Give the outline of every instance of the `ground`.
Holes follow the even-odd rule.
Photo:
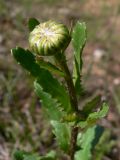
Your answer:
[[[110,148],[107,146],[103,160],[120,160],[120,130],[119,126],[120,120],[120,57],[120,47],[119,43],[120,33],[120,0],[101,0],[96,2],[96,0],[63,0],[59,1],[55,0],[23,0],[19,1],[15,0],[0,0],[0,73],[0,160],[11,160],[12,151],[16,148],[20,148],[29,151],[33,150],[43,154],[51,148],[57,148],[49,124],[43,115],[39,101],[34,93],[32,83],[33,79],[17,64],[11,55],[10,49],[16,46],[28,47],[28,40],[27,42],[28,35],[27,22],[30,17],[35,17],[41,21],[52,19],[63,22],[71,29],[77,20],[84,21],[87,26],[87,42],[83,54],[84,63],[83,76],[83,84],[88,91],[88,95],[97,93],[101,93],[103,99],[108,101],[110,109],[107,117],[100,122],[104,126],[110,131],[109,138],[110,136],[109,143]],[[70,45],[67,52],[68,63],[71,67],[72,53],[72,49]]]

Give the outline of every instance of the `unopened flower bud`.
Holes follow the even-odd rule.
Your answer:
[[[36,26],[32,32],[30,33],[29,40],[31,50],[35,53],[41,55],[47,55],[45,56],[53,55],[58,52],[60,51],[64,51],[67,47],[70,41],[70,35],[68,30],[66,26],[60,23],[58,23],[54,21],[48,21],[43,23],[42,23]]]

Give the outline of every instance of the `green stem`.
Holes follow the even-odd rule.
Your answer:
[[[76,95],[74,86],[70,72],[67,65],[65,57],[63,53],[58,53],[60,54],[56,54],[55,57],[56,61],[59,65],[61,69],[62,69],[65,74],[65,77],[64,77],[67,84],[67,86],[69,93],[71,104],[71,105],[73,108],[73,109],[76,113],[77,115],[78,113],[78,104]]]
[[[65,79],[69,93],[71,105],[72,106],[74,111],[76,114],[77,115],[79,114],[78,105],[76,94],[72,78],[66,62],[66,59],[63,53],[59,53],[55,55],[56,62],[59,64],[60,68],[64,71],[65,75]],[[76,147],[76,144],[78,132],[78,126],[77,128],[75,124],[72,128],[71,135],[70,149],[69,153],[70,155],[70,159],[73,160],[74,160],[74,156]]]

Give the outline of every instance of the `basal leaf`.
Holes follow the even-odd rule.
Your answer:
[[[25,50],[22,48],[18,47],[13,49],[12,48],[12,53],[17,62],[37,79],[39,84],[42,86],[43,90],[51,95],[54,99],[58,100],[58,101],[63,109],[68,112],[71,110],[70,100],[67,92],[66,91],[65,87],[61,84],[60,83],[57,79],[53,77],[51,73],[47,70],[43,68],[41,68],[39,64],[36,63],[35,57],[29,50]]]
[[[73,76],[74,84],[76,89],[76,93],[79,95],[81,95],[83,91],[83,88],[81,82],[81,72],[83,63],[82,58],[82,52],[86,42],[86,27],[85,23],[83,23],[77,22],[77,23],[74,28],[73,30],[72,37],[72,42],[74,49],[74,59],[73,72]]]
[[[56,100],[51,97],[51,95],[43,91],[42,87],[36,82],[34,84],[36,94],[40,97],[42,105],[44,108],[45,112],[50,119],[53,120],[61,120],[62,118],[62,111],[59,110],[59,104]]]
[[[82,127],[80,128],[85,128],[95,124],[97,120],[98,120],[106,116],[108,112],[109,108],[107,104],[105,103],[104,102],[100,110],[96,112],[90,113],[85,121],[82,121],[78,122],[78,126]]]
[[[39,25],[39,21],[38,20],[34,18],[30,18],[28,22],[28,27],[31,32],[37,25]]]
[[[94,126],[90,128],[88,128],[86,132],[79,136],[78,134],[77,144],[79,148],[80,146],[80,150],[76,152],[75,156],[75,160],[92,160],[92,152],[94,149],[94,148],[99,141],[99,140],[103,133],[104,129],[103,127],[97,125],[95,126]]]
[[[51,123],[54,129],[53,130],[54,135],[55,134],[57,141],[62,150],[64,150],[66,153],[69,149],[70,141],[70,135],[71,131],[70,130],[70,125],[69,127],[68,123],[63,123],[56,121],[51,121]]]

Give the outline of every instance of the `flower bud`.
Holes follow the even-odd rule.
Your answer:
[[[30,33],[29,40],[31,50],[35,53],[43,56],[46,55],[46,56],[53,55],[58,52],[60,51],[64,51],[67,47],[70,41],[70,35],[68,30],[66,26],[60,23],[56,23],[55,21],[48,21],[43,23],[42,23],[36,26],[32,32]]]

